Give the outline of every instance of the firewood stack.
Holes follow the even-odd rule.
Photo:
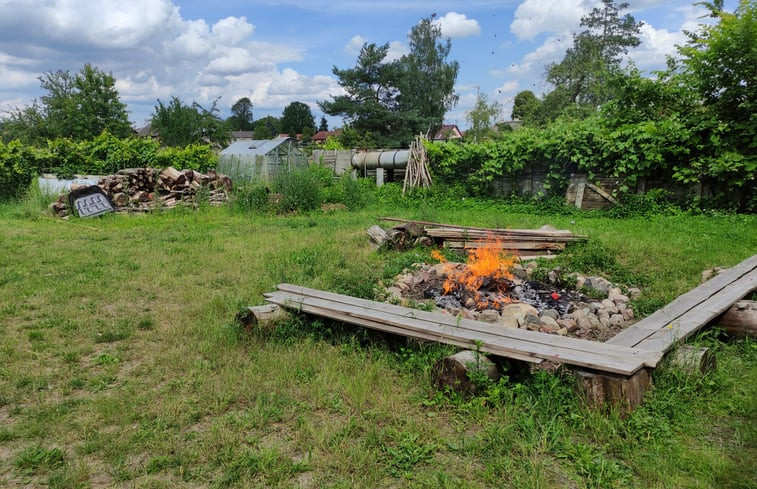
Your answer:
[[[182,203],[197,206],[200,200],[205,200],[212,205],[220,205],[227,201],[232,187],[231,178],[212,170],[205,174],[192,170],[177,170],[171,167],[161,170],[153,168],[132,168],[120,170],[114,175],[109,175],[100,179],[98,185],[108,196],[117,212],[125,212],[129,213],[144,212],[159,208],[170,209]],[[71,214],[66,204],[68,195],[63,193],[57,201],[50,205],[50,209],[60,218]]]

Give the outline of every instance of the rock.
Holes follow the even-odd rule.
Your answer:
[[[554,284],[558,283],[559,279],[559,275],[553,270],[550,270],[547,277],[550,284]]]
[[[478,320],[481,321],[491,323],[495,323],[499,321],[501,316],[497,311],[491,309],[487,309],[481,312],[478,316]]]
[[[589,316],[584,316],[577,318],[576,322],[579,329],[586,331],[592,329],[592,324],[590,320],[589,321]]]
[[[576,289],[579,290],[585,287],[586,277],[579,275],[576,279]]]
[[[627,321],[633,318],[634,316],[633,310],[630,308],[626,308],[622,313],[623,319]]]
[[[604,325],[602,323],[597,317],[591,315],[586,317],[589,320],[590,324],[590,329],[595,330],[602,330],[606,329]],[[607,320],[609,323],[609,316]]]
[[[610,326],[610,320],[609,316],[603,316],[599,318],[599,321],[604,329],[608,329]]]
[[[498,324],[504,327],[504,328],[517,329],[519,326],[518,318],[514,316],[519,316],[521,315],[517,314],[513,315],[507,317],[501,316],[498,322]],[[523,317],[521,316],[520,318],[522,321]]]
[[[559,335],[562,336],[566,336],[568,332],[569,331],[565,328],[562,328],[557,331],[558,336]]]
[[[397,300],[398,301],[402,299],[402,291],[397,287],[391,286],[393,287],[388,287],[386,290],[387,295],[387,299],[391,301]]]
[[[608,294],[611,285],[609,281],[601,277],[590,277],[585,279],[584,287],[589,288],[587,289],[595,290],[603,294]]]
[[[622,304],[629,302],[630,298],[624,294],[620,294],[610,293],[608,297],[608,299],[617,305]]]
[[[375,225],[370,227],[367,231],[370,241],[372,245],[376,250],[386,245],[389,240],[389,237],[386,232],[379,225]]]
[[[444,263],[439,263],[431,266],[428,270],[429,274],[433,277],[442,278],[448,277],[445,270],[446,266]]]
[[[560,316],[558,311],[554,309],[548,309],[544,311],[543,311],[540,316],[543,317],[543,316],[547,316],[555,320],[559,318]]]
[[[545,326],[551,327],[550,328],[554,331],[550,331],[553,332],[560,328],[560,327],[555,319],[549,316],[543,315],[540,318],[541,323]]]
[[[521,303],[511,303],[507,304],[503,307],[501,312],[503,316],[506,314],[515,313],[519,313],[524,316],[530,314],[538,317],[539,314],[537,309],[529,304]]]
[[[570,319],[559,319],[558,318],[557,323],[560,327],[565,329],[568,331],[573,331],[579,328],[576,320]]]
[[[515,265],[511,268],[511,272],[513,276],[514,277],[522,280],[528,277],[527,269],[520,265]]]
[[[620,288],[616,287],[613,287],[609,289],[608,294],[608,299],[610,295],[617,294],[622,294],[622,290]]]
[[[539,331],[544,333],[555,334],[560,329],[556,327],[551,325],[543,324],[539,329]]]
[[[537,268],[538,268],[538,263],[535,261],[531,261],[526,264],[526,268],[533,270]]]
[[[701,275],[701,283],[703,283],[707,281],[722,272],[725,269],[722,267],[715,267],[715,268],[703,271]]]
[[[465,305],[466,308],[471,309],[475,308],[476,304],[476,302],[473,298],[469,297],[465,300],[464,306]]]
[[[632,299],[638,299],[641,295],[641,290],[637,288],[633,287],[628,289],[628,296]]]
[[[590,309],[590,313],[595,313],[603,308],[603,306],[601,303],[597,302],[593,302],[589,305]]]
[[[522,328],[537,331],[539,331],[541,327],[541,323],[539,320],[538,316],[531,314],[526,314],[524,319]]]
[[[615,304],[612,300],[608,299],[601,300],[602,308],[606,310],[612,314],[617,312],[617,308]]]
[[[614,314],[610,316],[609,322],[610,326],[615,326],[613,327],[621,326],[623,322],[623,316],[620,314]]]

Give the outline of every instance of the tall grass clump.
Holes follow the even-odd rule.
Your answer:
[[[373,180],[364,178],[354,179],[350,173],[344,173],[324,189],[324,201],[332,203],[341,203],[351,210],[356,210],[363,209],[373,201],[376,186]]]
[[[277,210],[284,213],[288,212],[307,211],[317,209],[324,201],[323,191],[324,185],[332,179],[331,171],[320,165],[313,165],[303,169],[297,169],[277,175],[273,182],[273,191],[281,195],[278,201]]]
[[[57,194],[41,189],[37,177],[34,177],[27,189],[19,200],[19,204],[17,208],[17,216],[23,218],[33,220],[39,219],[46,211],[50,203],[57,199]]]
[[[233,211],[246,212],[255,212],[262,213],[270,211],[272,207],[270,201],[270,196],[269,191],[264,183],[259,182],[236,186],[234,189],[231,207]]]

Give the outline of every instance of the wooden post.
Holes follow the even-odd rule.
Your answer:
[[[622,413],[627,414],[642,404],[645,392],[651,384],[651,377],[648,369],[643,368],[630,376],[626,376],[607,373],[600,373],[584,370],[576,370],[575,374],[578,389],[588,406],[594,409],[601,409],[606,406],[612,406],[620,409]]]

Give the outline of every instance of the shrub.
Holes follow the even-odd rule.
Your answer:
[[[318,165],[315,165],[304,169],[299,169],[277,175],[273,182],[273,191],[282,195],[278,203],[278,212],[309,211],[317,208],[323,203],[323,173]]]
[[[15,139],[6,145],[0,141],[0,201],[16,198],[22,195],[29,186],[38,170],[38,165],[37,156],[33,149],[24,145]]]
[[[266,186],[261,182],[240,186],[234,188],[232,204],[234,209],[241,211],[265,212],[270,210],[269,192]]]

